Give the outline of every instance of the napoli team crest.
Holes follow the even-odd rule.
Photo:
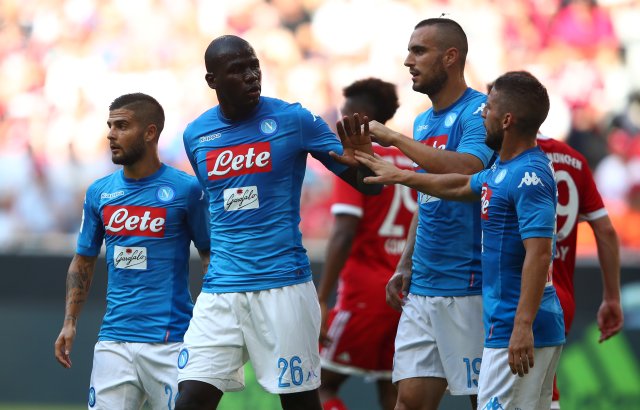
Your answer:
[[[178,358],[178,369],[182,369],[187,365],[189,357],[189,353],[187,349],[183,348],[180,352]]]
[[[507,170],[506,169],[502,169],[496,176],[494,180],[495,184],[498,184],[503,181],[506,176],[507,172]]]
[[[457,118],[457,113],[451,113],[447,115],[444,122],[444,126],[448,128],[452,126]]]
[[[271,118],[268,118],[261,121],[259,127],[261,133],[266,136],[271,135],[277,132],[278,128],[278,124],[276,120]]]
[[[94,387],[90,387],[89,392],[88,403],[89,407],[94,407],[96,403],[96,395]]]
[[[173,188],[169,186],[160,186],[156,194],[157,195],[157,199],[161,201],[162,202],[169,202],[174,199],[175,195],[175,192]]]

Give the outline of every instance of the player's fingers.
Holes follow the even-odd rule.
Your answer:
[[[508,363],[511,370],[512,374],[516,374],[517,372],[515,359],[515,355],[510,349],[509,352]]]
[[[354,124],[353,125],[353,129],[354,135],[359,136],[357,137],[361,136],[361,124],[360,117],[358,113],[355,113],[353,116],[353,120]]]
[[[527,354],[526,354],[520,358],[521,360],[522,375],[521,373],[520,376],[523,376],[524,374],[528,374],[529,370],[529,358]]]
[[[357,166],[357,161],[349,161],[346,157],[339,155],[336,153],[330,150],[329,155],[330,157],[337,162],[341,163],[341,164],[353,167],[353,166]]]
[[[350,137],[351,136],[353,135],[353,131],[351,118],[348,116],[343,116],[342,122],[344,127],[345,134]]]
[[[529,368],[533,368],[534,366],[534,352],[532,347],[528,352],[527,354],[528,362],[528,366]]]
[[[386,184],[388,183],[384,181],[383,177],[377,176],[371,176],[363,178],[363,182],[367,184]]]
[[[336,128],[338,135],[340,139],[344,146],[344,142],[346,138],[346,132],[342,121],[337,121],[336,124]]]
[[[370,130],[369,129],[369,120],[367,116],[363,116],[362,123],[363,121],[363,131],[364,135],[369,135]]]

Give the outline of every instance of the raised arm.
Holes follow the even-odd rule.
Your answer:
[[[469,175],[457,174],[442,174],[442,175],[419,173],[412,171],[400,169],[376,155],[375,157],[359,151],[355,151],[355,158],[361,163],[373,171],[377,176],[364,178],[364,183],[385,184],[383,185],[396,184],[401,184],[415,189],[426,194],[435,196],[442,199],[461,201],[474,201],[481,197],[472,191],[470,183],[471,178]]]
[[[550,266],[552,255],[552,238],[534,237],[523,240],[526,253],[522,270],[520,296],[514,320],[514,325],[509,344],[509,365],[513,373],[522,376],[528,373],[530,367],[534,367],[534,340],[532,326],[541,302]]]
[[[477,157],[471,154],[439,149],[424,144],[395,131],[376,121],[369,122],[369,132],[371,139],[384,146],[395,146],[427,172],[440,174],[451,173],[458,173],[468,175],[478,172],[484,168],[482,161]]]
[[[597,320],[601,335],[599,341],[602,342],[618,333],[623,328],[623,315],[620,300],[620,266],[619,243],[617,234],[608,215],[588,222],[593,230],[597,246],[598,258],[601,270],[603,286],[603,298],[597,314]]]
[[[76,329],[77,321],[88,295],[90,288],[97,260],[97,256],[84,256],[75,254],[70,264],[67,275],[66,286],[66,299],[65,314],[62,329],[55,342],[55,356],[57,360],[63,367],[68,368],[72,365],[70,355],[76,334]]]

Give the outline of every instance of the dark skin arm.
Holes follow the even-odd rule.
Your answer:
[[[202,274],[203,276],[207,273],[209,262],[210,264],[210,251],[209,249],[203,250],[198,249],[198,252],[201,260],[202,266]]]
[[[404,304],[404,299],[408,293],[412,274],[412,257],[415,244],[418,221],[418,211],[416,211],[413,216],[407,237],[407,241],[400,259],[396,268],[396,271],[389,280],[386,286],[386,301],[389,306],[398,311],[401,311]]]
[[[68,368],[72,365],[70,355],[76,334],[76,329],[77,321],[88,295],[90,288],[97,260],[97,256],[84,256],[75,254],[70,264],[67,275],[66,288],[66,300],[65,315],[62,329],[55,342],[55,356],[57,360],[63,367]]]
[[[335,221],[328,242],[325,261],[318,289],[318,297],[321,309],[321,321],[320,342],[327,347],[332,341],[327,335],[327,330],[326,326],[328,309],[327,302],[338,281],[339,275],[347,260],[350,252],[354,237],[355,237],[360,218],[352,215],[344,214],[339,214],[335,216]]]
[[[338,176],[359,191],[367,195],[376,195],[381,193],[383,186],[374,184],[372,185],[363,183],[364,178],[374,175],[371,170],[359,163],[355,158],[355,150],[373,154],[373,147],[370,139],[368,135],[368,118],[363,116],[363,126],[361,124],[359,113],[354,113],[353,118],[346,116],[336,123],[336,128],[343,147],[343,154],[339,155],[334,152],[329,153],[334,160],[350,167]]]

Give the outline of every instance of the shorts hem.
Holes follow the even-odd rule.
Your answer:
[[[278,395],[285,394],[298,393],[302,392],[315,390],[319,388],[321,384],[319,380],[318,382],[311,385],[300,386],[296,388],[287,388],[286,390],[276,389],[270,389],[266,387],[261,385],[262,388],[269,393]]]
[[[437,378],[446,379],[445,375],[443,374],[421,374],[419,375],[409,375],[397,376],[393,375],[392,377],[392,381],[395,385],[396,384],[400,381],[407,379],[414,378]]]
[[[241,391],[245,389],[245,385],[235,380],[224,378],[219,377],[203,376],[188,376],[184,377],[178,377],[177,380],[178,384],[184,381],[197,381],[201,382],[206,383],[213,386],[223,392],[236,392]]]
[[[392,375],[392,370],[377,370],[361,368],[361,367],[347,365],[335,362],[327,359],[321,358],[321,368],[345,375],[359,376],[371,380],[390,380]]]

